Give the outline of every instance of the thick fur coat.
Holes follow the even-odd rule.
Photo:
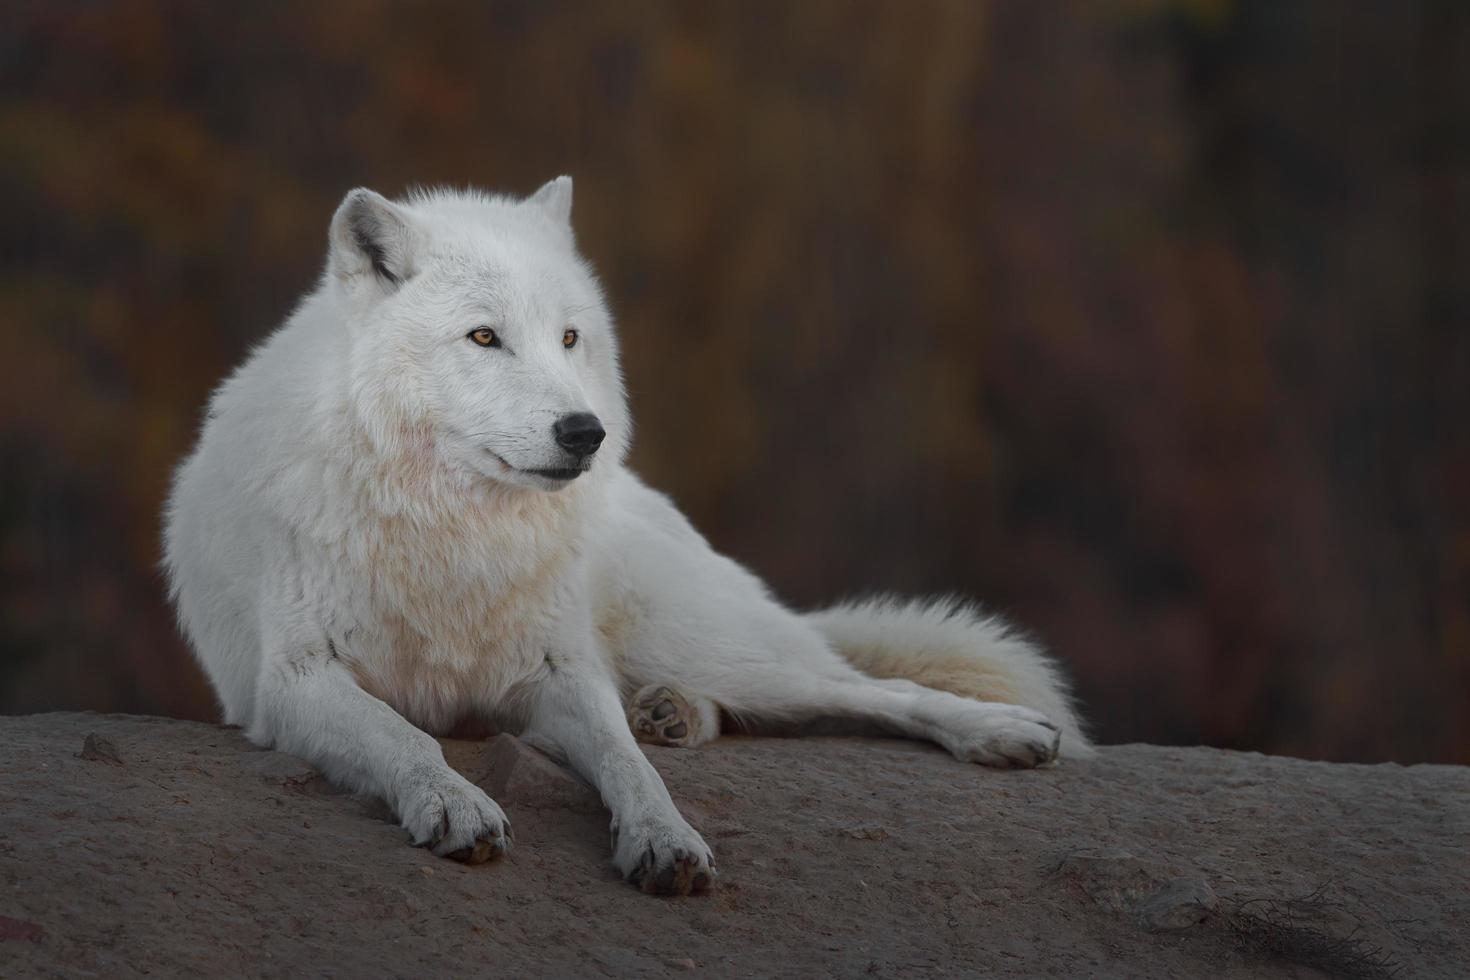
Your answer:
[[[958,602],[865,602],[803,616],[779,604],[747,570],[714,552],[667,498],[645,487],[623,464],[631,433],[614,328],[593,272],[577,252],[571,226],[571,180],[562,176],[525,200],[474,193],[426,192],[395,203],[363,189],[348,194],[330,224],[328,266],[317,288],[214,394],[197,447],[178,470],[166,517],[166,564],[180,621],[231,722],[256,741],[307,758],[338,784],[385,799],[415,842],[470,862],[492,857],[509,847],[509,822],[493,800],[446,765],[434,736],[471,717],[523,735],[558,755],[598,787],[611,812],[616,868],[646,891],[689,893],[714,883],[713,853],[681,816],[634,738],[693,748],[725,727],[789,733],[816,728],[885,732],[934,741],[962,760],[996,766],[1035,766],[1089,749],[1056,670],[1035,646]]]

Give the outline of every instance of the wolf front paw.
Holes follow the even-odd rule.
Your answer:
[[[999,768],[1030,768],[1049,764],[1057,759],[1062,731],[1038,711],[1014,705],[986,702],[971,703],[947,730],[942,744],[961,760]]]
[[[613,825],[614,864],[625,879],[647,894],[687,895],[708,891],[714,884],[716,876],[713,854],[698,833],[680,819],[676,823],[653,820],[629,826]]]
[[[699,703],[666,686],[650,685],[639,690],[632,698],[627,711],[628,720],[635,737],[642,742],[673,747],[692,747],[709,740],[715,733],[708,731],[710,723],[706,715],[714,712],[701,711]]]
[[[500,807],[483,791],[451,770],[428,778],[410,794],[407,802],[400,810],[400,823],[408,831],[415,846],[428,847],[434,854],[476,865],[500,856],[509,850],[511,842],[510,824]]]

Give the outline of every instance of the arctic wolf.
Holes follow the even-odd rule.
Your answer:
[[[667,498],[646,487],[623,465],[631,432],[613,324],[593,272],[577,251],[571,226],[572,181],[560,176],[527,199],[433,190],[394,203],[364,188],[348,193],[331,221],[325,274],[295,312],[213,395],[196,449],[178,469],[166,515],[166,564],[180,621],[222,704],[226,722],[243,726],[252,741],[306,758],[337,784],[385,799],[415,843],[461,861],[482,862],[509,847],[509,821],[494,800],[447,766],[435,738],[473,716],[553,751],[597,787],[611,814],[614,867],[643,891],[688,894],[713,884],[714,855],[683,817],[635,739],[693,748],[718,736],[722,723],[748,731],[796,733],[817,726],[929,739],[968,763],[1026,768],[1089,749],[1056,670],[1034,646],[959,603],[871,601],[802,616],[780,604],[747,570],[714,552]]]

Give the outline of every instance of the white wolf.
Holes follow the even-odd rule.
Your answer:
[[[784,607],[744,568],[714,552],[667,498],[645,487],[623,464],[631,433],[612,322],[593,272],[577,252],[570,223],[572,181],[560,176],[525,200],[467,192],[427,191],[395,203],[363,188],[348,193],[331,222],[326,273],[292,316],[214,393],[196,450],[179,468],[166,514],[166,563],[180,620],[223,705],[224,717],[258,742],[306,758],[337,784],[384,798],[416,843],[461,860],[482,861],[508,848],[509,824],[497,803],[447,766],[433,736],[472,716],[552,749],[597,787],[611,812],[615,868],[646,891],[683,894],[708,888],[714,879],[712,851],[683,818],[634,738],[691,747],[716,737],[722,722],[747,730],[796,732],[819,724],[932,740],[966,762],[1031,767],[1090,750],[1055,669],[1035,647],[958,603],[873,601],[803,616]]]

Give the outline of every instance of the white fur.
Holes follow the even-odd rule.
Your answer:
[[[965,760],[1005,765],[1049,762],[1061,727],[1063,751],[1081,754],[1088,748],[1054,671],[1036,648],[962,609],[868,604],[803,617],[783,607],[745,569],[715,553],[666,498],[644,487],[623,465],[630,429],[612,324],[595,277],[575,249],[570,223],[571,181],[560,177],[524,201],[473,193],[431,192],[395,204],[362,189],[348,195],[331,223],[328,268],[318,288],[213,396],[197,449],[179,468],[167,513],[166,561],[181,622],[219,696],[227,722],[244,725],[252,740],[306,757],[341,784],[385,798],[415,841],[462,857],[507,847],[505,815],[484,793],[448,768],[434,739],[468,716],[484,718],[559,752],[598,787],[613,814],[616,867],[649,890],[688,891],[712,875],[710,850],[680,815],[628,729],[623,703],[647,684],[665,684],[688,698],[691,744],[716,736],[721,713],[748,728],[785,730],[826,722],[934,740]],[[558,417],[596,413],[608,435],[585,473],[569,482],[537,474],[569,465],[551,432]],[[494,329],[503,346],[482,348],[467,338],[480,325]]]

